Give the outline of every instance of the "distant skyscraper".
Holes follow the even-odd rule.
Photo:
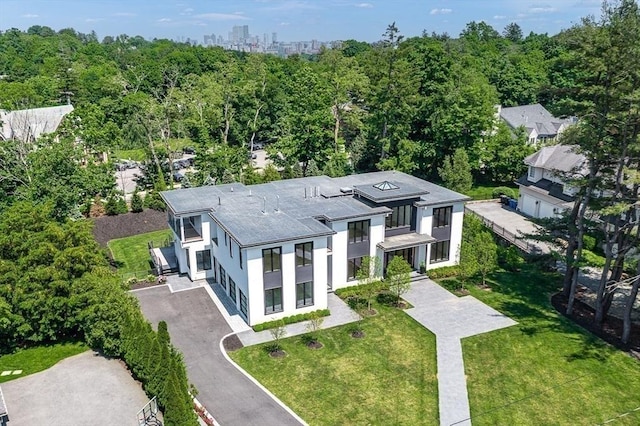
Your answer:
[[[277,43],[277,34],[278,33],[274,32],[272,34],[272,43],[275,44]]]
[[[248,25],[243,25],[241,26],[234,26],[232,30],[232,35],[229,40],[235,43],[244,42],[248,40],[249,38],[249,29]]]
[[[263,35],[263,44],[265,47],[268,46],[268,35],[269,34],[265,33]]]

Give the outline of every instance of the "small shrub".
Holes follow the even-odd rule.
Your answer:
[[[392,306],[397,306],[399,299],[396,295],[388,292],[384,292],[379,294],[378,293],[377,299],[376,297],[377,302],[383,305]]]
[[[456,265],[452,266],[442,267],[434,269],[428,271],[428,276],[433,279],[439,279],[457,276],[460,272],[459,266]]]
[[[156,282],[156,276],[152,274],[148,274],[145,279],[148,283],[152,283]]]
[[[166,211],[166,205],[160,196],[158,192],[152,191],[145,196],[144,201],[144,206],[158,211]]]
[[[583,249],[582,254],[582,260],[585,266],[598,267],[603,268],[605,263],[605,258],[594,253],[586,249]]]
[[[352,309],[357,311],[366,307],[367,307],[368,304],[366,299],[356,296],[351,296],[346,299],[345,300],[349,307]]]
[[[517,271],[520,267],[524,260],[515,246],[510,245],[508,248],[499,247],[498,256],[499,263],[507,270],[512,271]]]
[[[583,238],[583,248],[592,252],[593,252],[596,246],[596,239],[593,237],[588,235],[584,235]]]
[[[299,314],[287,317],[277,320],[267,322],[259,324],[253,326],[253,330],[257,332],[271,329],[275,328],[279,326],[281,321],[286,325],[300,322],[312,319],[315,314],[321,317],[329,316],[331,312],[327,309],[323,309],[303,314]]]
[[[144,205],[143,200],[139,193],[135,191],[132,196],[131,203],[131,211],[134,213],[139,213],[143,211],[143,209]]]
[[[492,194],[492,198],[498,198],[502,195],[504,195],[510,198],[516,198],[514,189],[507,187],[501,186],[493,189]]]

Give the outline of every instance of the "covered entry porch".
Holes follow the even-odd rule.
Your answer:
[[[427,245],[437,241],[430,234],[409,233],[388,237],[382,242],[377,245],[378,250],[383,254],[379,257],[383,260],[383,272],[386,272],[387,265],[394,257],[399,256],[405,259],[411,265],[413,269],[419,269],[420,265],[427,265]]]

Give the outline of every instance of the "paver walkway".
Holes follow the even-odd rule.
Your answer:
[[[351,323],[357,321],[359,318],[358,314],[351,310],[346,303],[333,293],[328,293],[328,308],[330,311],[330,316],[324,318],[321,328],[324,329]],[[237,334],[243,345],[248,346],[268,342],[274,340],[269,330],[259,332],[255,332],[250,329]],[[304,334],[308,332],[308,321],[292,324],[285,326],[286,332],[285,337],[289,337]]]
[[[517,323],[471,296],[457,297],[429,279],[426,278],[412,282],[410,290],[402,297],[414,306],[405,312],[436,335],[440,425],[471,425],[470,414],[461,342],[463,338],[511,326]]]

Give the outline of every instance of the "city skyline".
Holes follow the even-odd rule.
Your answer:
[[[178,39],[187,38],[201,42],[204,34],[220,34],[225,37],[234,26],[250,25],[253,35],[260,36],[277,32],[279,41],[320,40],[324,41],[353,39],[370,42],[378,41],[390,23],[395,22],[401,34],[407,37],[418,36],[424,32],[446,33],[456,38],[469,21],[485,21],[500,32],[510,22],[519,23],[525,35],[530,32],[555,34],[580,22],[581,18],[590,15],[600,16],[600,0],[521,0],[517,1],[439,0],[397,0],[393,1],[359,0],[328,0],[322,1],[294,0],[180,1],[156,0],[151,8],[146,1],[136,0],[85,1],[71,0],[3,0],[0,4],[0,29],[16,28],[25,30],[34,25],[45,25],[57,30],[70,27],[85,33],[96,32],[99,38],[124,34],[132,36],[140,35],[147,39],[158,38]]]

